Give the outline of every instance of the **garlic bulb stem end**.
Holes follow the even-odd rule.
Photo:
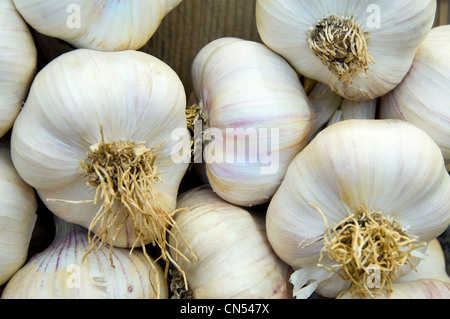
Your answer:
[[[391,219],[384,217],[382,213],[372,212],[366,209],[365,205],[361,205],[360,211],[346,218],[330,229],[326,220],[325,214],[316,206],[312,205],[324,218],[326,230],[322,237],[324,244],[320,253],[319,266],[340,276],[345,280],[351,280],[352,284],[350,288],[352,295],[361,295],[364,299],[367,295],[373,298],[382,293],[392,294],[392,283],[395,278],[400,267],[408,263],[415,269],[411,260],[412,252],[427,243],[418,243],[416,238],[410,237],[397,222]],[[320,263],[326,256],[336,263],[330,266]],[[373,284],[375,274],[377,277],[376,284]]]
[[[107,243],[112,249],[114,239],[119,231],[125,224],[127,220],[131,218],[135,234],[135,240],[132,246],[131,251],[137,246],[144,247],[144,252],[147,258],[152,263],[153,271],[157,271],[150,258],[145,251],[145,246],[148,242],[161,249],[161,258],[166,262],[165,279],[167,278],[170,261],[178,268],[177,264],[172,258],[169,253],[167,236],[173,236],[170,227],[177,227],[173,217],[180,209],[172,212],[161,206],[154,188],[153,184],[162,181],[155,163],[157,156],[155,151],[160,145],[147,149],[145,145],[134,142],[121,140],[110,143],[105,142],[101,126],[101,141],[88,152],[87,159],[81,161],[81,166],[86,174],[87,185],[96,189],[94,203],[101,202],[101,206],[89,226],[89,240],[90,248],[86,253],[83,259],[97,247]],[[114,267],[111,252],[110,248],[110,256],[111,266]],[[94,234],[91,238],[91,233],[97,227]],[[176,247],[169,247],[173,249],[178,252]],[[119,220],[120,216],[124,216],[123,220]],[[180,268],[180,273],[184,273]]]
[[[308,31],[307,37],[309,45],[313,52],[329,70],[339,78],[339,81],[350,82],[354,74],[362,70],[367,72],[369,68],[369,63],[374,63],[375,61],[369,54],[367,46],[368,33],[362,31],[359,25],[357,25],[351,17],[338,17],[334,15],[330,15],[315,24],[316,25]]]

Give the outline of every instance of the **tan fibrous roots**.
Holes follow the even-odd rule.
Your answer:
[[[157,191],[155,185],[162,182],[159,176],[159,171],[155,164],[157,156],[156,150],[159,146],[148,148],[142,143],[123,140],[105,143],[102,131],[102,140],[89,151],[86,160],[81,161],[81,166],[86,174],[87,185],[96,189],[94,203],[100,203],[101,205],[89,228],[89,238],[90,248],[85,257],[96,247],[100,247],[104,244],[108,244],[111,252],[114,240],[122,227],[130,220],[133,224],[135,240],[131,248],[131,253],[135,247],[142,247],[144,254],[151,263],[155,278],[158,282],[156,291],[159,296],[159,279],[154,264],[161,258],[166,262],[165,277],[166,280],[170,262],[174,264],[184,276],[184,273],[170,255],[169,248],[179,253],[181,257],[188,259],[176,249],[168,244],[168,236],[173,236],[171,229],[178,229],[173,217],[179,210],[171,211],[164,207]],[[145,251],[145,244],[151,244],[161,249],[161,256],[153,262]],[[113,266],[112,254],[110,253],[111,266]],[[90,233],[95,228],[95,234]]]
[[[330,15],[320,21],[312,28],[308,30],[307,37],[309,45],[313,52],[330,71],[338,77],[341,82],[350,82],[355,74],[360,71],[368,72],[369,68],[369,63],[375,63],[374,59],[370,56],[367,47],[368,33],[362,31],[360,26],[354,22],[353,17],[338,17],[334,15]]]
[[[415,268],[411,260],[411,252],[426,243],[419,243],[416,238],[411,237],[404,231],[399,223],[394,220],[387,218],[380,212],[371,212],[361,205],[361,210],[343,220],[331,229],[327,226],[327,230],[323,235],[324,244],[321,251],[319,263],[323,260],[325,255],[335,263],[331,266],[319,265],[328,270],[336,273],[345,280],[351,280],[350,292],[352,296],[357,296],[361,298],[374,297],[382,293],[392,294],[392,282],[397,276],[397,272],[402,265],[409,264],[414,270]]]

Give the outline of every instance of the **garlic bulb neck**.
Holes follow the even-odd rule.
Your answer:
[[[369,54],[367,46],[367,41],[368,33],[362,31],[359,25],[350,17],[338,17],[334,15],[329,15],[320,21],[309,31],[307,36],[309,45],[313,52],[329,70],[337,76],[340,81],[350,81],[354,74],[362,70],[367,72],[369,68],[369,63],[375,62]]]
[[[353,283],[350,289],[352,295],[358,294],[364,297],[369,294],[372,298],[382,293],[392,294],[392,283],[401,267],[407,263],[413,265],[410,252],[426,243],[417,243],[417,240],[406,233],[397,221],[384,217],[382,213],[369,211],[362,205],[361,210],[344,219],[330,230],[327,225],[327,230],[323,236],[324,245],[321,251],[321,260],[324,253],[337,264],[330,267],[321,265],[324,269],[337,273],[345,280],[349,280]],[[378,271],[379,277],[379,283],[375,288],[370,285],[374,270]],[[321,213],[326,221],[325,216]]]

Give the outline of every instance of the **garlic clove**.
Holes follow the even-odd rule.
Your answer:
[[[152,267],[148,261],[149,257],[136,249],[131,255],[129,249],[112,247],[111,251],[115,262],[112,268],[109,253],[111,249],[105,246],[94,249],[83,261],[83,257],[90,248],[86,229],[80,226],[66,222],[59,218],[55,218],[56,232],[54,240],[44,251],[33,256],[8,282],[2,294],[2,299],[147,299],[168,299],[168,289],[164,281],[164,274],[162,268],[152,260]]]
[[[32,36],[28,27],[14,6],[12,0],[3,0],[0,4],[0,41],[1,45],[0,56],[0,126],[0,137],[5,135],[11,128],[19,112],[26,97],[37,66],[37,51]]]
[[[37,209],[37,203],[33,189],[20,178],[12,163],[9,149],[1,147],[0,150],[0,213],[0,285],[2,285],[22,267],[26,260],[32,234],[36,221],[37,217],[36,213]]]
[[[165,16],[182,1],[180,0],[127,1],[113,1],[103,0],[94,2],[83,0],[50,0],[44,1],[26,0],[13,0],[17,9],[31,27],[42,34],[63,40],[78,48],[87,48],[105,51],[136,50],[145,45],[157,29]]]
[[[289,298],[290,292],[288,277],[291,272],[290,268],[275,255],[267,240],[265,231],[263,214],[236,206],[225,201],[215,194],[210,186],[204,185],[185,192],[178,198],[178,207],[187,209],[178,213],[175,218],[179,230],[173,230],[175,235],[169,242],[174,249],[172,253],[180,267],[185,271],[188,287],[192,291],[193,299],[218,299]],[[179,246],[185,239],[197,257],[197,261],[193,263],[188,263],[175,252],[180,251],[184,255],[189,253],[186,246]]]

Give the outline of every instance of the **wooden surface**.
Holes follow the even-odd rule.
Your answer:
[[[192,91],[191,79],[191,64],[198,51],[204,46],[215,39],[223,37],[239,37],[243,39],[261,42],[257,31],[255,19],[255,6],[256,0],[185,0],[165,17],[157,31],[152,38],[140,51],[148,53],[163,60],[177,72],[185,86],[187,96]]]
[[[436,15],[435,26],[442,25],[450,24],[450,16],[449,14],[450,0],[438,0],[437,3],[437,10]]]

